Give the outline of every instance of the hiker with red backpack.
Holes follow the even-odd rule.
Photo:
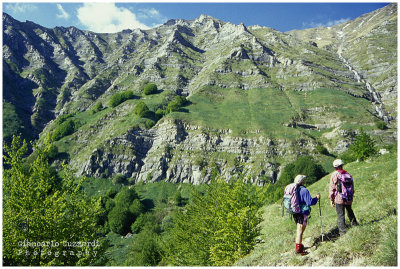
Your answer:
[[[337,220],[339,231],[340,237],[346,232],[345,219],[345,211],[346,209],[351,225],[358,225],[356,218],[352,209],[352,205],[354,193],[354,184],[353,179],[349,173],[342,168],[344,164],[342,160],[337,159],[333,162],[333,166],[336,171],[332,174],[329,187],[329,198],[331,202],[331,206],[336,208],[337,216]]]
[[[303,234],[306,228],[309,215],[310,215],[311,207],[317,203],[320,198],[320,194],[317,194],[315,198],[312,198],[309,192],[304,185],[306,177],[305,175],[297,175],[294,180],[294,183],[288,185],[285,189],[284,194],[284,198],[282,202],[283,206],[288,210],[290,215],[292,215],[294,219],[297,226],[296,241],[296,254],[306,255],[309,252],[306,252],[302,243]]]

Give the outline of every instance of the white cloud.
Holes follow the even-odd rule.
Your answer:
[[[151,27],[156,27],[163,24],[164,23],[168,20],[168,18],[164,16],[157,10],[153,8],[149,9],[138,9],[137,15],[138,17],[139,18],[144,21],[147,21],[150,26],[151,24]]]
[[[335,25],[341,24],[350,20],[350,18],[342,18],[338,20],[332,20],[325,23],[321,23],[309,22],[307,23],[303,22],[302,24],[303,28],[310,28],[325,27],[329,27]]]
[[[113,33],[121,31],[125,29],[134,29],[132,28],[148,29],[149,27],[141,23],[137,20],[136,15],[126,8],[118,7],[113,3],[84,3],[84,5],[77,10],[77,16],[81,23],[89,30],[99,33]]]
[[[23,13],[35,10],[37,9],[37,6],[33,5],[34,4],[22,3],[10,3],[5,5],[5,9],[9,12],[15,14],[19,13]]]
[[[57,4],[57,7],[60,12],[61,13],[56,15],[58,18],[67,19],[71,16],[63,9],[63,8],[61,4]]]

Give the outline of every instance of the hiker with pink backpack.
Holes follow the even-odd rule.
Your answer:
[[[336,171],[332,174],[329,187],[329,198],[331,202],[331,206],[336,208],[337,216],[337,220],[339,231],[340,237],[346,232],[345,219],[345,211],[346,209],[351,225],[358,225],[356,218],[352,209],[352,205],[354,193],[354,184],[352,176],[348,172],[343,169],[344,164],[342,160],[337,159],[333,162],[333,166]]]

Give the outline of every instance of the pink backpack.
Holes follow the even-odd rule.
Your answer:
[[[281,204],[282,206],[282,217],[283,215],[285,207],[288,212],[290,217],[294,214],[297,213],[301,213],[301,210],[299,202],[298,194],[299,186],[294,183],[293,183],[286,186],[284,192],[284,196]]]

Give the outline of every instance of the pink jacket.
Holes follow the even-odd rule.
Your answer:
[[[329,197],[330,201],[335,201],[335,204],[339,204],[350,205],[352,204],[352,201],[345,201],[338,195],[337,188],[338,177],[340,172],[339,171],[335,171],[331,176],[331,178],[329,186]]]

